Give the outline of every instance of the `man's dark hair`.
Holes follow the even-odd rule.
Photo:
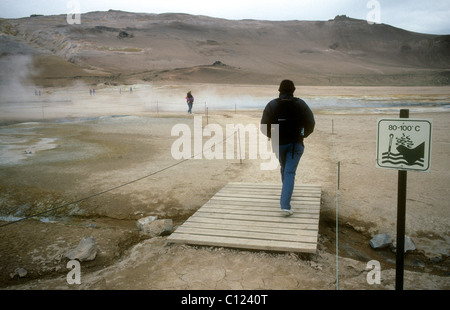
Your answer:
[[[283,80],[280,85],[279,90],[280,93],[285,94],[293,94],[296,88],[295,87],[294,83],[290,80]]]

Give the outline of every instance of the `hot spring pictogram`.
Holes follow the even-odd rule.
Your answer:
[[[392,152],[392,146],[394,135],[392,134],[389,135],[389,147],[387,152],[382,153],[382,163],[388,163],[392,164],[397,165],[403,164],[409,166],[417,165],[423,167],[424,165],[425,145],[425,141],[415,147],[409,135],[408,137],[403,133],[401,137],[396,137],[396,149],[397,153]]]

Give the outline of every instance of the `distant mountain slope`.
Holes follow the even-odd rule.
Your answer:
[[[280,78],[290,77],[303,84],[322,85],[450,85],[450,37],[415,33],[382,24],[369,25],[366,21],[340,16],[328,21],[287,21],[229,20],[184,14],[142,14],[117,11],[83,13],[80,25],[69,25],[66,21],[66,15],[52,16],[41,16],[19,19],[0,20],[0,30],[11,44],[1,50],[2,56],[18,53],[17,46],[24,45],[23,52],[40,58],[40,72],[46,72],[44,76],[35,75],[35,79],[50,80],[52,75],[62,77],[61,70],[67,70],[68,78],[90,79],[92,83],[107,79],[113,82],[148,81],[170,81],[265,84],[278,82]],[[46,69],[46,57],[57,57],[72,64],[70,68],[53,60],[53,67]]]

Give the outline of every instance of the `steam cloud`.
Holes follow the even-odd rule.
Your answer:
[[[19,102],[30,99],[30,97],[34,95],[34,91],[35,87],[32,81],[32,76],[37,74],[36,70],[34,66],[33,57],[30,55],[8,55],[0,58],[0,65],[2,69],[0,72],[0,104],[4,104],[10,102]]]

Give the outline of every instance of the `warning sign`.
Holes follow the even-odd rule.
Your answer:
[[[402,170],[409,170],[426,172],[430,171],[432,122],[432,120],[424,120],[404,118],[398,119],[382,119],[378,120],[377,138],[377,155],[376,166],[382,168],[388,168]]]

